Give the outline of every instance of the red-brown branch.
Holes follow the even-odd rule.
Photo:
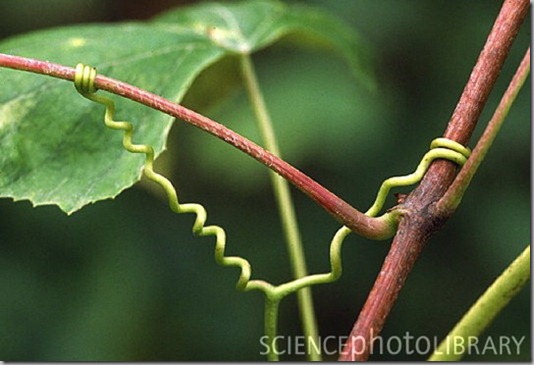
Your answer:
[[[256,144],[224,126],[202,115],[157,95],[120,81],[99,74],[95,81],[95,86],[99,89],[107,91],[127,98],[180,119],[201,129],[219,138],[247,154],[282,176],[315,201],[337,220],[362,236],[374,239],[385,239],[393,236],[396,227],[392,226],[385,218],[372,218],[365,215],[296,168]],[[0,66],[13,69],[27,71],[73,81],[76,69],[50,62],[10,55],[0,54]]]
[[[341,361],[351,361],[366,360],[370,355],[373,338],[379,335],[398,295],[430,235],[440,227],[448,217],[435,209],[433,204],[443,196],[454,178],[456,171],[456,165],[443,159],[433,163],[421,183],[406,199],[402,206],[405,213],[380,272],[352,330],[340,357]],[[446,129],[443,136],[464,144],[468,142],[484,106],[503,65],[512,43],[529,8],[529,0],[506,0],[503,5]]]

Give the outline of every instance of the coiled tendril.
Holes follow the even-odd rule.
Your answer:
[[[251,280],[251,265],[245,258],[234,256],[225,256],[226,240],[226,234],[223,228],[215,225],[206,226],[207,212],[202,205],[194,203],[183,204],[179,202],[175,188],[167,178],[155,172],[153,168],[154,158],[154,150],[150,145],[132,143],[133,127],[130,122],[113,120],[115,109],[114,102],[109,98],[96,94],[95,80],[97,73],[95,68],[81,64],[77,64],[74,82],[77,91],[84,97],[105,106],[104,124],[109,128],[124,131],[122,143],[124,148],[131,153],[142,153],[146,155],[143,172],[148,179],[160,185],[167,195],[170,209],[177,213],[192,213],[196,215],[192,230],[195,235],[202,236],[215,236],[215,261],[224,266],[236,266],[241,270],[236,289],[245,291],[257,289],[263,291],[266,297],[265,330],[272,342],[276,334],[276,325],[279,302],[282,298],[307,286],[329,283],[338,279],[342,274],[341,247],[346,236],[352,231],[347,227],[341,227],[333,237],[330,247],[330,260],[331,272],[310,275],[276,286],[263,280]],[[465,163],[470,153],[469,149],[452,140],[441,138],[437,138],[431,142],[430,150],[424,155],[415,172],[409,175],[389,178],[382,183],[374,203],[365,214],[369,216],[376,216],[380,211],[391,188],[415,184],[422,178],[432,161],[438,158],[451,160],[461,166]],[[276,359],[278,355],[270,351],[270,359]]]

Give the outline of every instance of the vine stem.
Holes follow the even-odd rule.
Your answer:
[[[389,238],[395,234],[397,220],[386,214],[380,217],[375,218],[367,216],[352,206],[296,168],[244,137],[207,117],[152,93],[128,84],[99,74],[95,80],[95,87],[126,98],[184,121],[213,135],[252,157],[286,179],[317,203],[338,221],[363,237],[380,240]],[[74,81],[75,69],[51,62],[0,53],[0,67],[31,72],[72,81]]]
[[[306,261],[294,205],[291,195],[289,185],[285,179],[270,170],[270,178],[278,208],[294,278],[298,279],[308,275]],[[281,157],[280,151],[270,116],[262,93],[250,55],[246,54],[240,57],[242,73],[251,104],[253,108],[265,148],[276,156]],[[311,341],[318,344],[318,330],[316,320],[311,288],[306,286],[297,292],[299,311],[304,334],[308,345]],[[321,355],[313,345],[307,348],[308,359],[312,361],[322,361]]]
[[[495,318],[508,304],[523,287],[530,278],[530,244],[491,285],[479,299],[474,304],[440,344],[429,359],[429,361],[457,361],[462,358],[466,350],[474,341],[478,341],[478,337],[491,323]],[[455,346],[458,338],[461,338],[466,346]]]
[[[441,199],[451,184],[456,174],[456,166],[449,161],[441,160],[433,163],[416,189],[406,197],[405,201],[401,206],[405,213],[400,221],[398,229],[378,276],[358,317],[354,324],[345,346],[341,352],[339,359],[343,361],[366,361],[371,353],[373,339],[379,335],[394,304],[407,278],[430,236],[441,227],[453,212],[445,212],[437,210],[435,203]],[[443,136],[464,145],[469,141],[484,106],[493,87],[524,18],[527,14],[530,4],[528,0],[505,0],[453,113]]]

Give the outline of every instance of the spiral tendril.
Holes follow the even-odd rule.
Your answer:
[[[124,134],[122,143],[124,148],[131,153],[140,153],[145,154],[145,163],[143,171],[147,178],[160,185],[167,195],[170,209],[178,214],[185,213],[192,213],[196,215],[192,230],[196,236],[215,236],[215,261],[221,265],[239,267],[241,271],[236,287],[240,290],[260,289],[270,296],[279,293],[288,294],[306,286],[335,281],[340,277],[342,270],[340,250],[344,239],[351,231],[345,226],[339,229],[332,239],[330,249],[330,263],[331,269],[330,273],[314,274],[293,280],[287,283],[275,286],[262,280],[250,280],[251,274],[251,265],[245,258],[234,256],[225,256],[226,240],[226,234],[223,228],[215,225],[206,226],[207,212],[202,205],[195,203],[180,204],[175,188],[168,179],[154,171],[154,151],[151,146],[142,144],[134,144],[132,140],[134,129],[131,123],[124,121],[113,121],[115,110],[114,102],[109,98],[96,94],[95,80],[97,73],[95,68],[81,64],[77,64],[74,82],[77,91],[83,96],[106,107],[104,122],[109,129],[122,130]],[[389,178],[382,183],[374,203],[365,214],[369,216],[376,216],[381,209],[390,190],[395,187],[410,185],[417,183],[422,178],[432,161],[439,158],[450,160],[462,166],[470,155],[469,149],[454,141],[444,138],[437,138],[431,142],[430,149],[424,156],[414,173],[408,175]]]
[[[77,90],[81,95],[106,107],[105,111],[104,122],[107,127],[111,129],[120,130],[124,132],[122,143],[124,148],[131,153],[140,153],[145,154],[145,162],[143,172],[148,179],[160,185],[165,192],[167,196],[169,204],[171,210],[177,213],[194,213],[196,216],[192,229],[193,233],[199,236],[216,236],[215,253],[215,258],[218,263],[224,266],[237,266],[242,270],[236,286],[243,291],[250,281],[251,269],[249,262],[241,257],[225,256],[226,238],[226,233],[221,227],[213,225],[209,226],[205,225],[207,218],[207,213],[203,205],[191,203],[185,204],[180,204],[178,198],[175,188],[168,179],[154,171],[153,167],[154,161],[154,150],[151,146],[142,144],[134,144],[132,140],[134,129],[131,123],[124,121],[114,121],[115,106],[113,101],[106,97],[96,94],[97,89],[94,85],[94,81],[97,73],[95,68],[81,64],[77,64],[74,83]]]
[[[338,279],[342,273],[341,250],[344,240],[351,231],[348,227],[344,226],[337,231],[330,244],[330,273],[313,274],[284,283],[277,286],[262,280],[251,280],[251,266],[247,259],[236,256],[225,256],[226,240],[226,233],[220,226],[212,225],[206,226],[207,212],[202,205],[195,203],[180,204],[175,188],[168,179],[154,171],[154,150],[151,146],[142,144],[134,144],[132,140],[134,129],[131,123],[124,121],[113,121],[115,110],[114,102],[109,98],[96,94],[97,89],[95,83],[97,73],[95,68],[81,64],[77,64],[74,82],[77,91],[84,97],[105,106],[104,124],[111,129],[120,130],[124,132],[122,143],[124,148],[131,153],[140,153],[145,154],[145,162],[143,172],[148,179],[160,185],[167,195],[169,205],[171,210],[179,214],[184,213],[192,213],[196,216],[192,229],[193,233],[198,236],[215,236],[215,261],[222,266],[234,266],[240,268],[240,275],[235,288],[245,291],[257,289],[264,292],[266,299],[266,331],[271,333],[271,337],[276,328],[275,320],[278,304],[282,298],[307,286],[330,283]],[[378,191],[375,201],[371,207],[365,214],[369,216],[376,216],[382,208],[390,190],[395,187],[411,185],[421,180],[432,161],[439,158],[450,160],[461,166],[465,163],[470,154],[469,149],[454,141],[444,138],[437,138],[431,142],[430,150],[426,153],[415,171],[409,175],[393,177],[385,180]],[[397,224],[398,211],[384,213],[391,216],[391,224]],[[270,332],[267,327],[272,327]]]

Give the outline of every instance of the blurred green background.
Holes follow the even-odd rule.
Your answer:
[[[263,330],[263,298],[259,292],[241,293],[234,290],[238,270],[218,267],[213,259],[213,240],[194,238],[191,233],[192,216],[175,216],[151,189],[141,183],[114,199],[92,205],[68,217],[56,207],[33,208],[26,202],[0,201],[0,359],[16,361],[103,360],[263,360],[259,339]],[[374,93],[365,90],[352,79],[347,66],[334,55],[282,44],[257,53],[254,58],[285,158],[361,210],[368,209],[383,178],[412,172],[431,140],[442,133],[500,7],[502,1],[398,0],[305,1],[320,7],[351,23],[373,50],[378,89]],[[384,330],[384,338],[395,335],[437,336],[440,340],[499,273],[521,252],[530,240],[530,87],[526,87],[520,94],[502,130],[456,214],[429,243],[400,296]],[[182,123],[176,123],[160,165],[177,185],[183,201],[197,201],[206,205],[210,222],[225,226],[229,235],[228,253],[247,257],[253,265],[253,276],[280,283],[291,275],[266,168],[217,140]],[[34,0],[4,0],[0,2],[0,38],[36,29],[74,23],[145,19],[166,8],[183,5],[184,1]],[[313,288],[321,335],[347,336],[388,250],[389,242],[374,242],[353,236],[344,244],[344,276],[335,284]],[[183,102],[253,139],[257,139],[235,65],[228,61],[204,73]],[[310,272],[325,272],[328,267],[328,244],[338,224],[299,192],[294,194]],[[466,357],[473,360],[530,360],[530,284],[505,310],[485,334],[493,336],[526,336],[519,355]],[[479,136],[530,42],[530,18],[522,28],[474,137]],[[294,295],[281,303],[280,335],[301,334]],[[395,356],[375,354],[373,360],[423,360],[423,356],[400,354]],[[223,84],[224,100],[206,94],[206,88]],[[281,359],[304,359],[299,356],[285,356]]]

